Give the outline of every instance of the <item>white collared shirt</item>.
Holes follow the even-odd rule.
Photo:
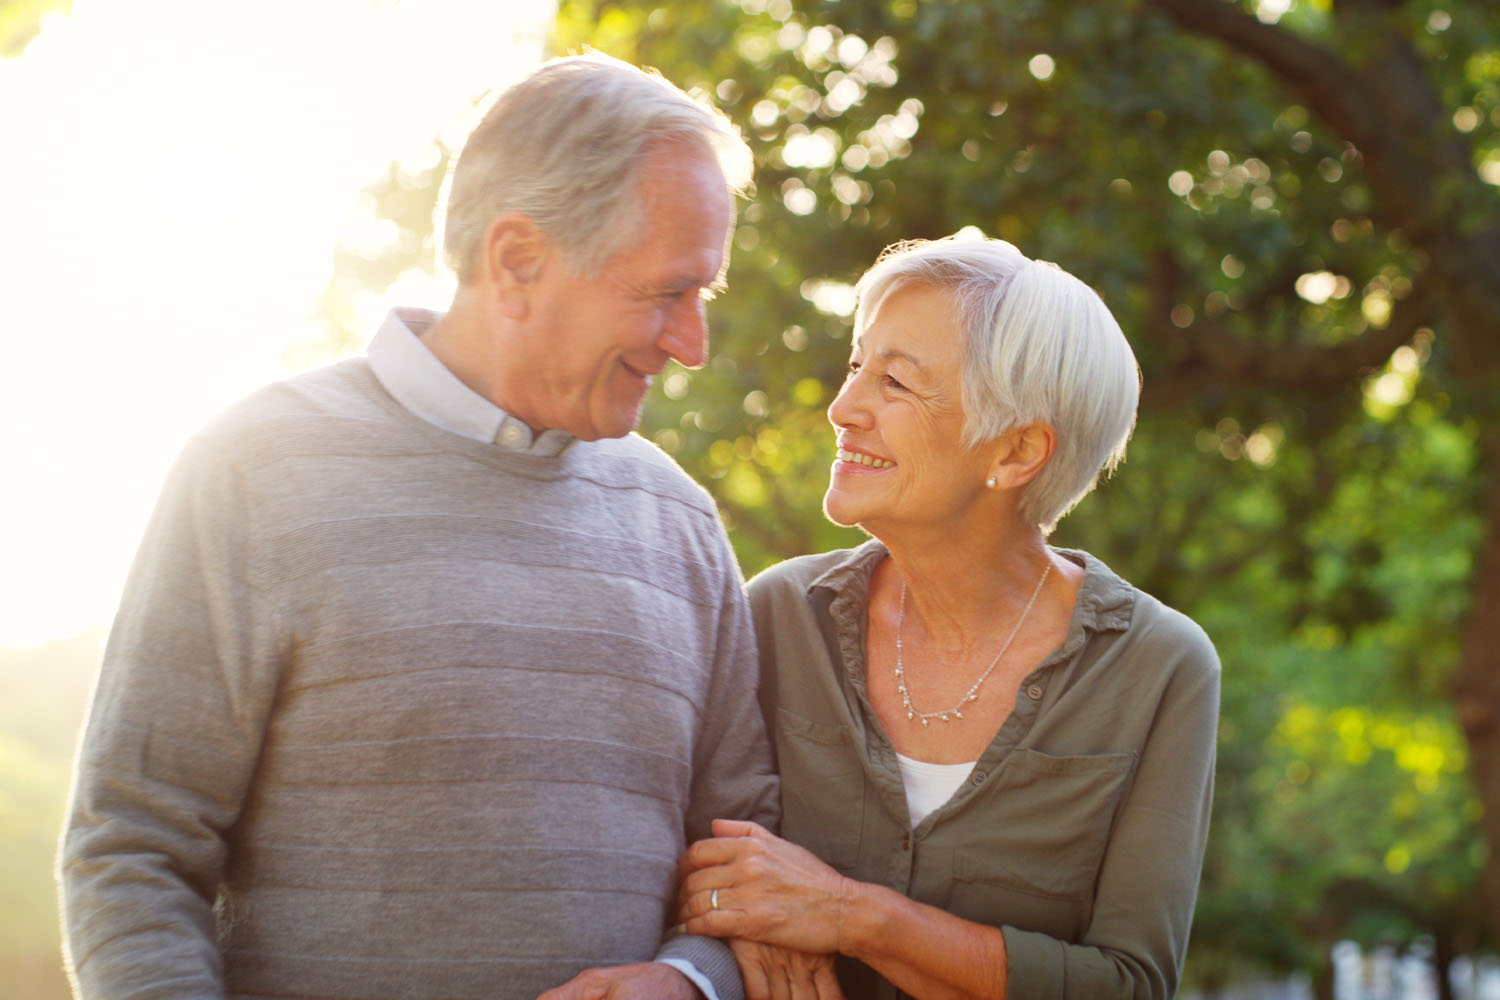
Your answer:
[[[558,455],[577,439],[569,432],[551,428],[536,434],[528,425],[468,387],[423,344],[420,338],[437,320],[439,315],[426,309],[396,308],[388,315],[367,347],[367,355],[374,375],[391,395],[413,414],[438,427],[472,440],[494,444],[508,450],[549,457]]]

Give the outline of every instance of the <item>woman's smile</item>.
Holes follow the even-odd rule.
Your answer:
[[[896,463],[864,452],[839,447],[836,451],[836,457],[839,462],[857,464],[862,467],[876,470],[894,467]],[[835,472],[840,471],[836,465]]]

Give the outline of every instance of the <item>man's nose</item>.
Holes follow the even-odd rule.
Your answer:
[[[659,341],[660,348],[684,367],[691,369],[701,367],[706,360],[707,344],[706,320],[703,301],[695,297],[673,309]]]

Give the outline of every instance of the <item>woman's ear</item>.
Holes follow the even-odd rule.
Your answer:
[[[1039,474],[1056,451],[1058,433],[1050,424],[1037,422],[1015,427],[1001,435],[993,444],[994,450],[988,470],[986,486],[992,489],[1016,489],[1028,483]]]
[[[529,313],[536,280],[549,249],[547,238],[529,216],[519,212],[504,212],[492,219],[485,232],[479,277],[488,293],[504,315],[514,319],[523,319]]]

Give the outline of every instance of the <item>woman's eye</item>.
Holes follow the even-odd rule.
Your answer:
[[[906,387],[897,379],[889,375],[887,375],[883,378],[887,385],[894,389],[898,390],[905,391]]]

